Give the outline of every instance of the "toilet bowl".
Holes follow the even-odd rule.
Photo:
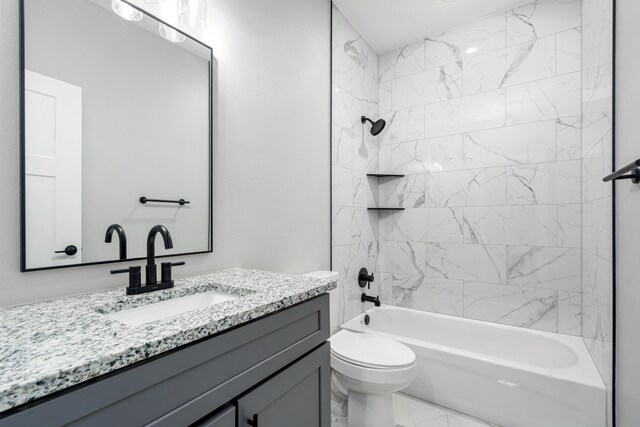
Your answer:
[[[343,330],[330,337],[331,351],[331,366],[332,370],[331,389],[334,401],[347,400],[347,427],[390,427],[395,425],[392,402],[392,393],[400,391],[410,385],[417,375],[416,357],[412,350],[397,341],[382,337]]]

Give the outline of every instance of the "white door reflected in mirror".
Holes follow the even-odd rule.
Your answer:
[[[28,254],[28,268],[35,268],[82,263],[81,243],[82,239],[82,88],[29,70],[25,70],[25,160],[26,250]],[[79,249],[72,256],[60,251],[71,245]]]

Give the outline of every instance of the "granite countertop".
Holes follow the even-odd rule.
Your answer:
[[[20,405],[208,336],[306,300],[335,288],[336,282],[300,276],[236,268],[177,280],[174,288],[136,296],[125,296],[123,288],[39,302],[0,309],[0,412]],[[208,290],[220,290],[238,294],[240,298],[135,327],[128,326],[108,318],[104,314]]]

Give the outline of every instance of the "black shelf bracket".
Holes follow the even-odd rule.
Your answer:
[[[621,180],[631,180],[635,184],[640,184],[640,159],[639,159],[603,178],[604,183],[605,182]],[[630,174],[624,175],[630,172]]]
[[[405,176],[406,175],[398,174],[367,174],[368,177],[383,178],[401,178]]]
[[[368,210],[373,211],[404,211],[405,209],[406,208],[398,207],[369,207]]]

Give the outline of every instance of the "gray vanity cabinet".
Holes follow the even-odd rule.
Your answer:
[[[216,427],[252,426],[246,421],[257,414],[260,427],[330,427],[329,354],[329,297],[325,294],[201,340],[39,400],[7,413],[0,413],[0,427],[15,427],[41,425],[54,426],[66,425],[99,427],[128,426],[178,427],[183,426]]]
[[[253,426],[266,427],[328,427],[330,423],[330,382],[329,343],[325,344],[304,358],[251,391],[237,401],[238,421],[238,427],[249,427]]]

